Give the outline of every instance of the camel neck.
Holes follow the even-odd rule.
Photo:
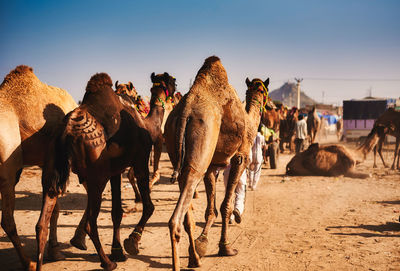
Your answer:
[[[246,111],[250,121],[258,124],[259,123],[261,118],[262,102],[261,102],[257,99],[256,95],[246,95]]]
[[[150,132],[153,135],[151,136],[156,138],[161,131],[161,127],[165,111],[165,101],[160,97],[153,97],[152,95],[150,103],[150,110],[148,115],[145,120],[148,125]]]

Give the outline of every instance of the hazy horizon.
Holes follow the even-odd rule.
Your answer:
[[[142,95],[149,95],[151,72],[161,73],[166,71],[177,78],[178,90],[185,94],[205,58],[211,55],[217,55],[226,69],[230,82],[238,92],[240,98],[244,98],[246,77],[271,78],[270,91],[278,88],[287,81],[294,82],[294,77],[304,78],[301,90],[320,103],[324,92],[324,103],[341,104],[342,100],[363,98],[371,92],[372,96],[398,98],[400,94],[400,1],[376,1],[370,0],[330,1],[168,1],[136,2],[124,1],[0,1],[0,31],[2,38],[0,45],[0,77],[4,77],[19,64],[29,65],[42,82],[66,89],[77,101],[83,98],[85,86],[91,75],[100,72],[107,72],[114,81],[124,82],[131,81]]]

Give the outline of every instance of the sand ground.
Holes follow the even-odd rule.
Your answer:
[[[284,177],[285,165],[293,155],[287,154],[280,155],[278,170],[271,170],[265,165],[262,170],[261,180],[257,191],[247,191],[246,207],[242,223],[229,227],[229,239],[240,252],[236,257],[221,258],[217,256],[219,238],[222,218],[218,217],[210,233],[208,255],[202,259],[202,267],[197,270],[400,270],[400,172],[383,168],[379,161],[377,170],[372,168],[372,154],[357,168],[364,172],[371,172],[373,176],[366,180],[341,177]],[[140,246],[140,254],[118,264],[117,270],[169,270],[172,266],[170,242],[167,224],[179,195],[177,184],[171,185],[168,180],[172,170],[167,154],[163,154],[161,163],[162,177],[159,183],[155,185],[152,194],[155,210],[145,229]],[[88,239],[88,251],[82,251],[70,246],[69,242],[85,208],[86,195],[76,176],[72,175],[68,189],[68,194],[60,199],[62,211],[60,215],[58,233],[62,249],[67,258],[63,261],[50,263],[46,261],[43,270],[100,270],[100,263],[92,242]],[[20,183],[16,187],[16,208],[15,215],[18,231],[28,253],[33,259],[36,252],[35,225],[39,216],[41,201],[40,168],[32,167],[24,170]],[[125,211],[122,223],[121,238],[125,239],[139,220],[142,208],[141,204],[135,204],[133,192],[126,178],[123,178],[123,207]],[[103,195],[102,209],[98,220],[100,235],[104,249],[108,254],[111,248],[112,232],[110,187],[107,186]],[[16,252],[3,230],[0,229],[0,270],[22,270]],[[197,222],[196,238],[204,224],[204,212],[206,204],[204,185],[199,184],[200,198],[194,199],[195,217]],[[181,268],[187,267],[187,256],[188,240],[185,233],[180,243]],[[219,180],[217,187],[217,205],[221,203],[224,191],[223,181]]]

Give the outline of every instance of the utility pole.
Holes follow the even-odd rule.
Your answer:
[[[297,84],[297,108],[300,109],[300,82],[302,82],[303,78],[295,78],[296,83],[297,82],[296,86]]]

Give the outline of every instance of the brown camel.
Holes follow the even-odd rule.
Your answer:
[[[158,75],[151,74],[153,85],[151,89],[151,109],[149,114],[145,119],[136,111],[120,102],[118,97],[111,88],[112,84],[111,78],[105,73],[93,75],[88,83],[82,103],[79,107],[67,115],[64,127],[55,142],[53,154],[49,158],[46,164],[48,175],[44,176],[43,181],[46,187],[44,194],[44,202],[37,228],[45,229],[47,225],[50,213],[53,208],[60,190],[65,187],[70,165],[87,190],[88,203],[85,213],[80,224],[93,241],[99,256],[103,269],[112,270],[116,268],[116,261],[122,261],[126,260],[120,241],[120,225],[122,217],[121,196],[121,173],[128,167],[133,167],[138,183],[143,203],[142,217],[129,237],[124,242],[125,250],[132,255],[139,252],[138,246],[144,227],[154,210],[154,206],[150,198],[148,161],[153,142],[157,139],[161,132],[161,125],[164,113],[164,107],[167,96],[165,89],[168,88],[172,95],[175,90],[175,80],[166,73]],[[99,239],[97,228],[97,217],[99,213],[101,204],[101,196],[106,184],[111,177],[112,201],[113,239],[110,258],[105,254]],[[39,231],[37,236],[41,244],[46,240],[46,235]],[[38,268],[41,266],[42,245],[38,253]]]
[[[163,147],[164,143],[165,145],[164,133],[166,121],[169,115],[172,111],[173,109],[179,102],[182,97],[180,93],[175,93],[178,95],[174,95],[173,98],[167,99],[167,101],[165,107],[165,114],[161,129],[162,129],[162,134],[159,138],[154,144],[153,169],[153,176],[150,182],[150,190],[154,184],[160,179],[159,167],[159,163]]]
[[[264,83],[261,79],[245,80],[248,87],[246,94],[246,106],[244,107],[233,88],[228,82],[227,74],[218,57],[213,56],[206,59],[198,73],[193,85],[188,93],[171,113],[167,121],[165,133],[166,143],[169,155],[174,167],[174,173],[172,178],[178,178],[180,190],[180,197],[169,223],[173,260],[173,270],[180,270],[179,252],[177,246],[181,236],[183,221],[185,230],[189,236],[189,267],[200,267],[200,257],[204,255],[206,251],[208,231],[216,218],[215,199],[216,171],[231,164],[231,170],[225,196],[220,208],[222,216],[222,228],[218,255],[223,256],[232,256],[237,254],[237,250],[233,249],[228,241],[227,231],[229,218],[232,212],[232,197],[240,176],[249,162],[248,158],[250,148],[257,132],[264,99],[267,94],[268,78]],[[193,237],[194,224],[191,203],[196,187],[204,176],[207,195],[206,225],[200,237],[195,241]]]
[[[343,132],[343,119],[341,118],[337,120],[336,127],[336,132],[338,140],[339,141],[341,141]]]
[[[355,170],[356,161],[347,149],[341,145],[333,145],[321,146],[317,143],[312,143],[308,149],[295,155],[287,165],[286,168],[286,174],[298,176],[335,176],[344,175],[345,177],[360,178],[367,178],[371,175],[357,172]]]
[[[285,143],[289,144],[289,148],[290,152],[294,152],[294,147],[295,129],[298,118],[299,110],[295,107],[294,107],[286,114],[286,118],[281,119],[280,123],[279,136],[280,140],[279,145],[279,147],[282,154],[284,151],[284,145]]]
[[[183,95],[178,92],[173,95],[169,95],[164,105],[165,112],[161,128],[162,133],[159,137],[154,143],[153,152],[153,175],[150,181],[150,191],[153,185],[160,179],[159,167],[159,163],[164,143],[164,138],[163,136],[166,119],[176,104],[178,104]],[[130,89],[134,88],[132,83],[130,82],[127,84],[115,84],[116,92],[121,98],[121,102],[125,103],[128,106],[132,107],[144,116],[148,114],[142,114],[146,110],[143,110],[143,105],[136,92],[129,92],[129,88]],[[130,168],[127,175],[130,182],[134,190],[135,194],[135,202],[141,202],[141,198],[140,194],[134,174],[133,168]],[[168,95],[168,91],[166,88],[166,92]],[[137,96],[130,96],[135,95]]]
[[[384,166],[387,167],[382,155],[382,149],[384,141],[387,135],[393,135],[396,139],[396,143],[394,153],[394,157],[391,169],[395,169],[396,158],[399,160],[398,153],[400,141],[400,112],[392,108],[389,108],[376,120],[373,127],[367,137],[366,141],[362,144],[358,150],[363,154],[364,160],[367,154],[374,148],[374,163],[373,167],[376,168],[376,152],[378,152]],[[399,162],[397,164],[397,168],[399,168]]]
[[[115,90],[116,94],[121,95],[126,95],[135,99],[138,95],[138,94],[132,82],[129,81],[127,84],[118,84],[118,81],[116,81],[115,84]]]
[[[280,122],[281,120],[281,115],[278,108],[277,108],[271,100],[269,100],[269,101],[264,108],[263,112],[262,113],[261,121],[267,128],[272,129],[277,133],[279,133]]]
[[[35,270],[35,263],[30,260],[23,250],[19,236],[18,236],[13,214],[15,205],[15,185],[19,180],[23,167],[32,165],[43,166],[45,154],[49,142],[65,114],[74,109],[77,105],[73,99],[65,90],[44,84],[37,78],[30,67],[22,65],[17,67],[6,76],[0,87],[0,125],[1,129],[0,136],[0,188],[2,199],[2,218],[1,225],[13,244],[25,269]],[[62,258],[56,249],[57,245],[56,222],[58,218],[58,204],[51,218],[49,248],[49,257],[54,260]]]
[[[307,132],[309,136],[310,142],[310,144],[314,143],[315,140],[317,135],[320,130],[321,126],[321,120],[318,116],[318,115],[316,111],[316,107],[315,106],[309,111],[307,119]]]

